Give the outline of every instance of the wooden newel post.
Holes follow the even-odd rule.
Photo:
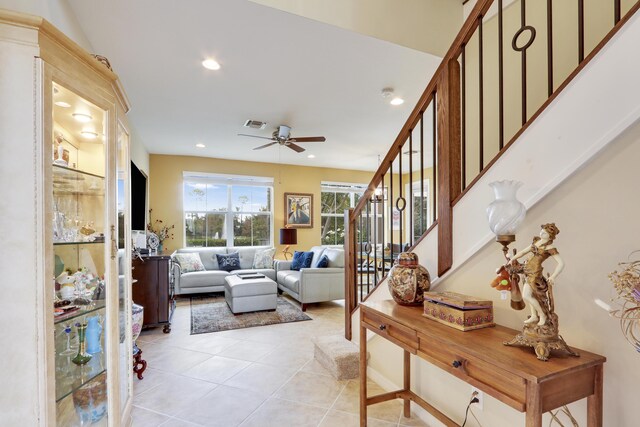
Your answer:
[[[461,191],[461,113],[460,106],[461,102],[460,93],[460,64],[455,60],[450,60],[441,74],[437,84],[437,100],[436,104],[437,120],[437,167],[438,237],[438,276],[442,275],[451,268],[453,259],[452,226],[453,228],[452,203]]]
[[[348,209],[344,211],[344,222],[345,232],[344,236],[345,270],[344,282],[345,290],[345,338],[350,341],[352,337],[352,313],[356,306],[356,292],[355,288],[356,262],[356,255],[355,248],[356,236],[355,219],[351,220],[355,209]]]

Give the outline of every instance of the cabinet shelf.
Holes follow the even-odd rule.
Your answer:
[[[103,197],[105,193],[104,177],[92,173],[53,164],[53,192],[54,196],[78,196]]]
[[[68,314],[63,314],[58,316],[54,318],[54,325],[62,322],[68,322],[79,317],[92,313],[105,308],[106,304],[105,300],[95,300],[90,304],[78,310]]]
[[[73,245],[86,245],[97,244],[101,244],[105,243],[104,238],[100,239],[102,240],[88,241],[83,241],[63,242],[54,242],[53,244],[54,246]]]
[[[53,164],[53,169],[54,177],[59,176],[88,176],[98,178],[104,180],[104,176],[99,175],[87,172],[77,169],[75,169],[64,166]]]
[[[85,365],[76,365],[70,360],[75,356],[56,356],[56,402],[60,401],[74,392],[106,371],[104,351],[104,344],[103,351],[93,355],[92,359]]]

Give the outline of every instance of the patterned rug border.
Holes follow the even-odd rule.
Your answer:
[[[190,297],[190,335],[220,332],[228,330],[240,329],[277,324],[291,323],[310,320],[314,320],[304,313],[297,307],[285,298],[279,295],[277,297],[278,306],[275,312],[271,311],[264,311],[244,313],[236,315],[233,314],[226,303],[223,293],[213,293],[209,294],[204,294],[194,295]],[[224,310],[224,319],[231,320],[230,324],[224,325],[218,325],[219,329],[205,330],[198,332],[194,326],[194,300],[196,309],[198,305],[217,304],[226,308],[226,311],[221,307],[218,308]],[[282,317],[281,306],[285,310],[295,310],[295,318],[284,319]],[[214,320],[213,326],[217,325]],[[265,319],[259,318],[269,316]],[[245,320],[246,324],[240,322]],[[270,320],[268,317],[275,317]]]

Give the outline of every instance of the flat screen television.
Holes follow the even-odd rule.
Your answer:
[[[147,176],[131,161],[131,226],[132,230],[146,230],[146,223],[147,203],[146,199],[147,189]]]

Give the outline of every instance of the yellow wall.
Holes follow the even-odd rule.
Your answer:
[[[153,211],[151,220],[162,219],[167,225],[175,224],[176,228],[173,239],[164,242],[165,251],[170,253],[176,249],[184,246],[184,232],[182,190],[183,171],[227,174],[257,176],[274,178],[274,245],[277,249],[276,258],[282,258],[283,247],[279,245],[279,229],[284,226],[284,192],[312,193],[314,197],[313,212],[313,229],[298,229],[298,244],[290,249],[295,250],[306,250],[315,245],[319,245],[321,225],[320,216],[321,181],[356,183],[368,184],[373,176],[372,172],[355,171],[336,169],[307,167],[243,161],[237,161],[200,157],[159,155],[151,154],[150,159],[150,177],[149,181],[150,207]]]

